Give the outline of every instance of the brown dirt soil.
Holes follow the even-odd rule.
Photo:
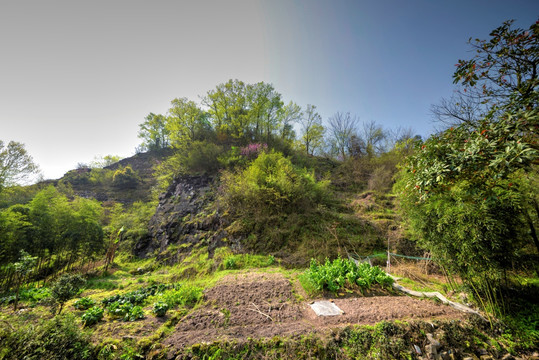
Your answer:
[[[381,296],[334,299],[335,304],[345,312],[342,316],[318,317],[306,301],[298,301],[294,294],[294,285],[281,274],[252,273],[225,277],[214,287],[205,291],[205,299],[208,303],[185,317],[177,325],[174,332],[163,343],[173,351],[196,343],[211,342],[217,340],[243,340],[247,338],[266,338],[276,336],[297,335],[321,332],[334,328],[357,324],[374,324],[383,320],[465,319],[466,315],[450,307],[427,300],[423,300],[402,296]]]

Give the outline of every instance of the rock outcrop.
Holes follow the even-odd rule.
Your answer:
[[[149,223],[149,235],[138,242],[135,246],[135,254],[143,257],[156,252],[161,253],[171,244],[196,244],[204,242],[212,251],[227,234],[220,230],[222,223],[217,210],[211,208],[215,198],[215,192],[213,188],[213,178],[205,175],[195,176],[184,176],[177,177],[166,192],[160,195],[156,211]]]

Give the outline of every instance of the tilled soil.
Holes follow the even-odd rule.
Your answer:
[[[166,339],[164,344],[174,350],[197,343],[219,340],[239,340],[250,338],[266,338],[275,336],[298,335],[325,331],[330,328],[342,327],[355,324],[374,324],[383,320],[465,319],[466,315],[450,307],[427,300],[423,300],[402,296],[382,296],[336,299],[332,301],[345,312],[342,316],[318,317],[306,302],[299,302],[294,295],[292,283],[280,274],[250,274],[224,278],[218,285],[206,291],[204,295],[209,304],[188,315],[178,323],[173,334]]]

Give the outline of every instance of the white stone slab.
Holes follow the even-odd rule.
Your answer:
[[[333,303],[329,301],[317,301],[309,305],[317,315],[318,316],[333,316],[342,315],[344,312],[337,306]]]

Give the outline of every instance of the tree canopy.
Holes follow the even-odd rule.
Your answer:
[[[10,141],[6,146],[2,140],[0,140],[0,191],[5,187],[26,182],[31,176],[37,174],[39,171],[38,167],[33,161],[32,157],[27,152],[23,144],[15,141]]]

